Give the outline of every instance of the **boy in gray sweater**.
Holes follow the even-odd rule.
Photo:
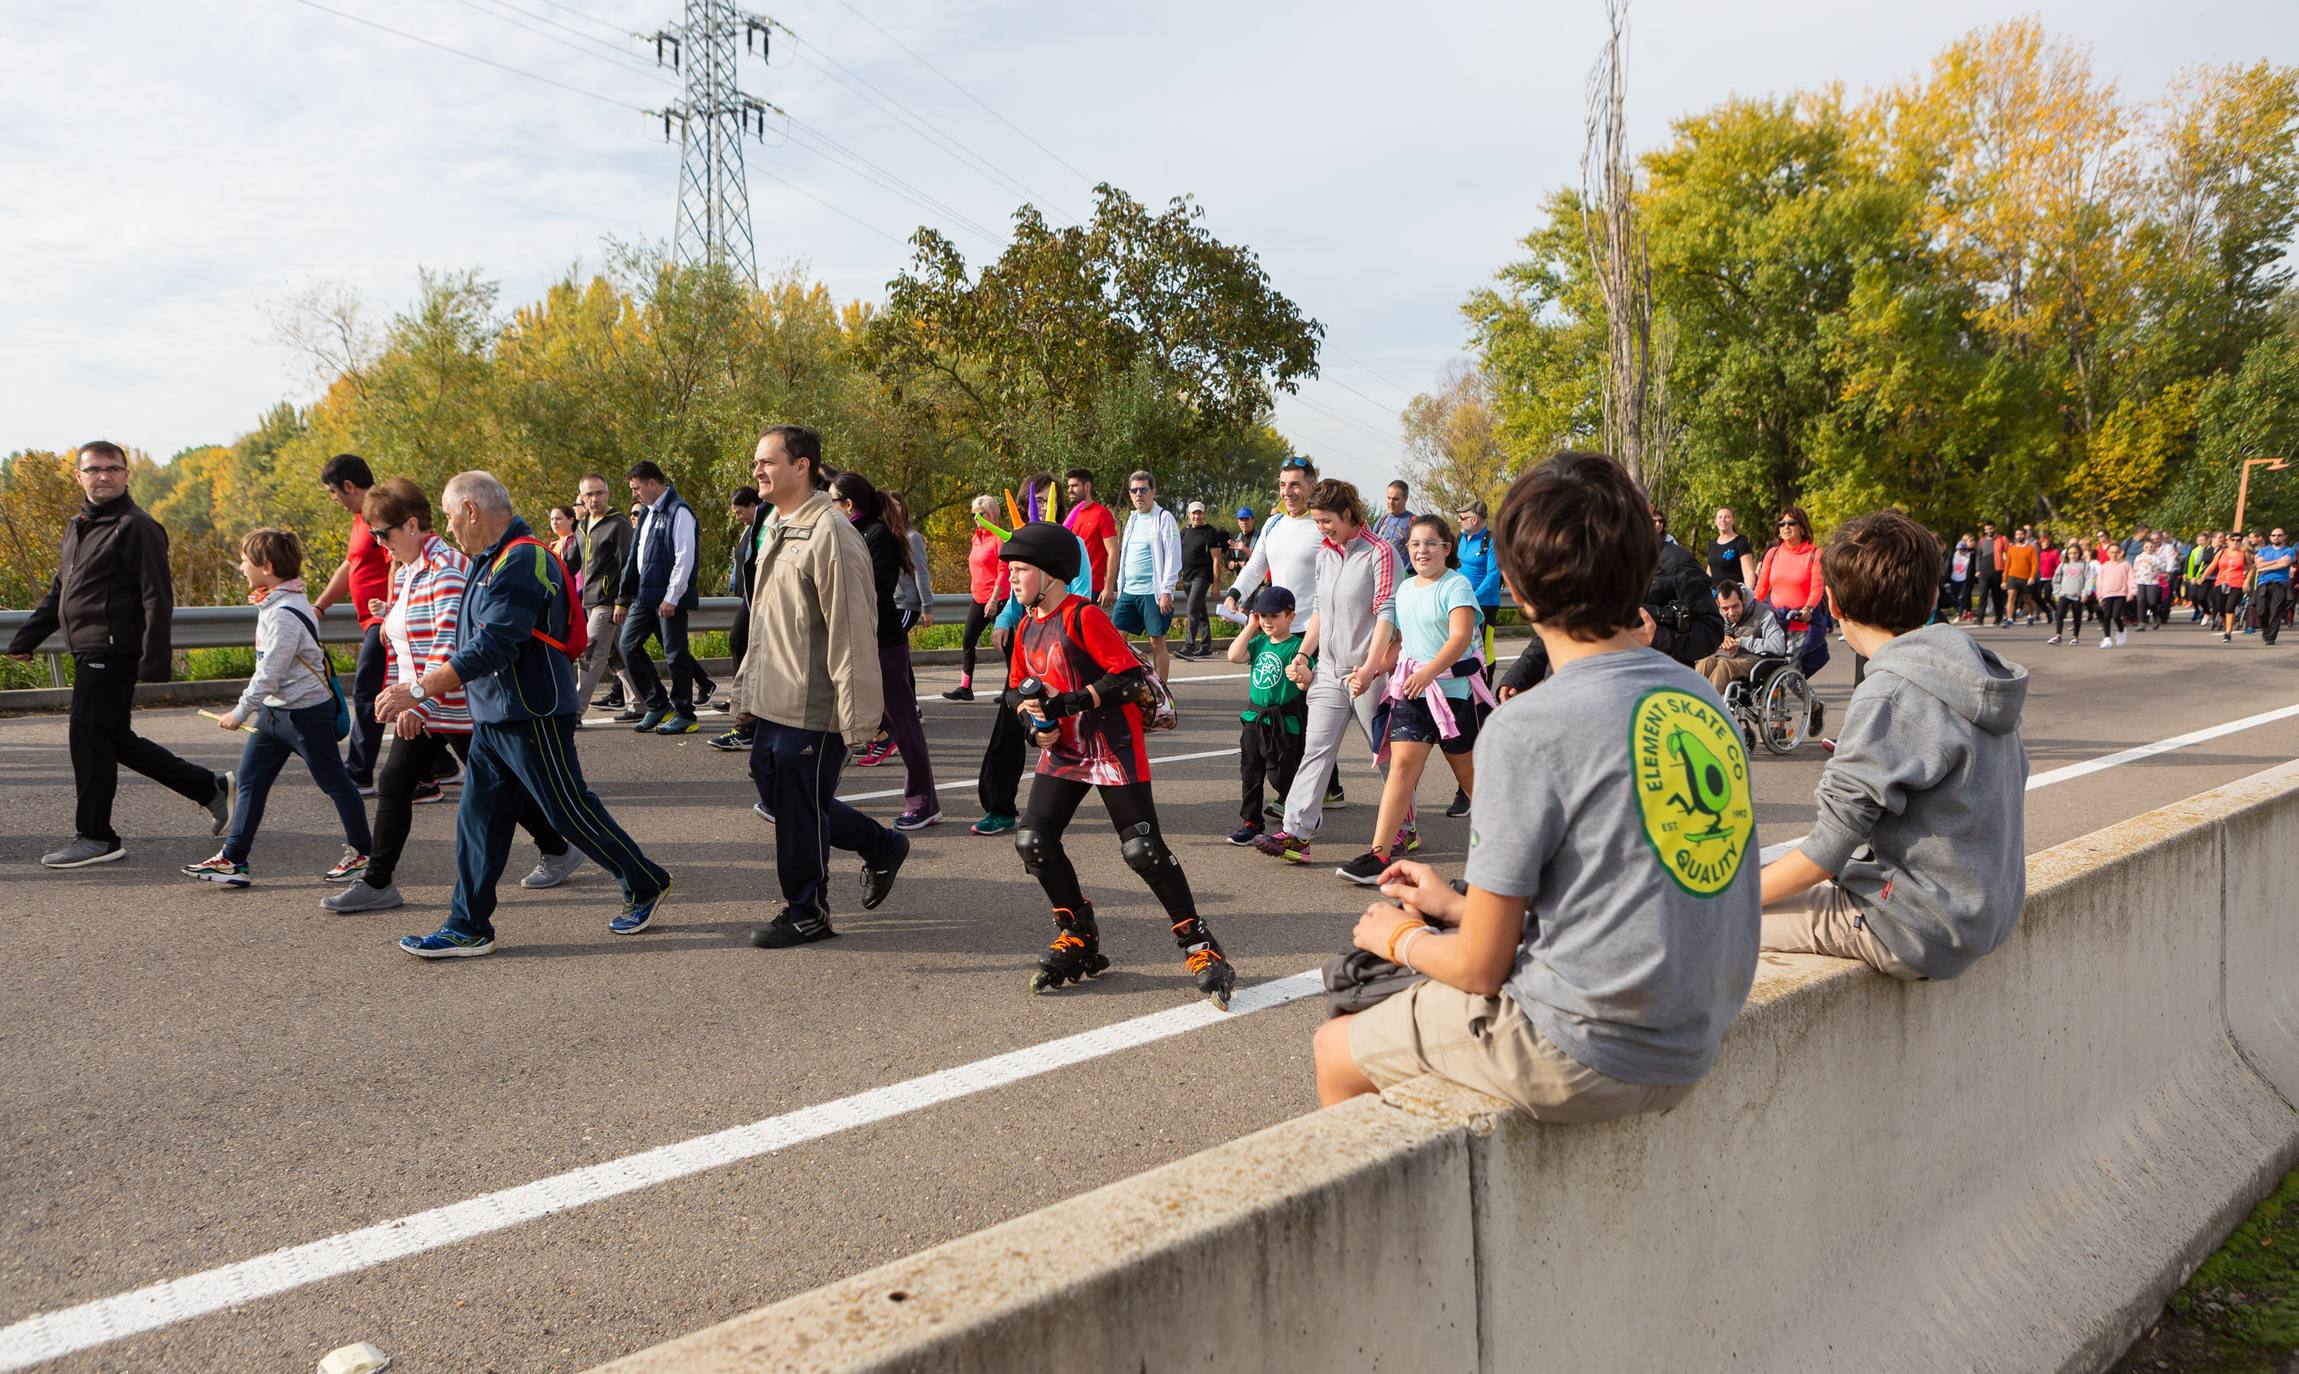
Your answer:
[[[1762,872],[1762,949],[1856,958],[1900,980],[1952,978],[2004,942],[2018,917],[2025,897],[2024,793],[2029,767],[2018,725],[2029,681],[2025,668],[2005,662],[1950,624],[1929,624],[1942,549],[1929,531],[1895,510],[1855,518],[1836,530],[1821,559],[1827,593],[1848,645],[1871,660],[1816,791],[1818,814],[1810,834]]]

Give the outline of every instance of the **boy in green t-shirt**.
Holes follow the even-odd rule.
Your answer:
[[[1262,589],[1252,602],[1247,628],[1232,639],[1227,655],[1230,663],[1251,664],[1248,707],[1241,713],[1241,827],[1228,838],[1233,845],[1251,845],[1262,833],[1265,779],[1280,799],[1287,795],[1304,752],[1305,692],[1286,671],[1302,639],[1292,630],[1297,608],[1293,592],[1272,584]]]

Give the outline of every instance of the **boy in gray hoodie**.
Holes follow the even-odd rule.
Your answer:
[[[1903,980],[1952,978],[2004,942],[2017,919],[2025,898],[2024,794],[2029,765],[2018,728],[2029,677],[1949,624],[1929,624],[1942,549],[1934,535],[1898,511],[1882,511],[1851,520],[1837,530],[1821,556],[1827,593],[1848,645],[1871,660],[1816,791],[1818,818],[1798,847],[1763,869],[1761,947],[1767,951],[1821,953],[1856,959]]]

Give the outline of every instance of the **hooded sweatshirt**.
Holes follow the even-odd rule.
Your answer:
[[[1950,979],[2003,942],[2018,918],[2025,896],[2024,794],[2029,766],[2018,726],[2029,682],[2025,668],[2004,662],[1953,625],[1935,624],[1898,636],[1877,651],[1849,705],[1843,729],[1815,792],[1819,816],[1799,849],[1828,872],[1861,909],[1867,926],[1894,954],[1927,978]]]

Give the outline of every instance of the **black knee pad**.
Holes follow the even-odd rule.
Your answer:
[[[1145,878],[1154,876],[1161,868],[1179,864],[1156,830],[1145,821],[1132,828],[1121,841],[1121,854],[1127,865]]]
[[[1014,833],[1014,846],[1022,862],[1026,874],[1033,877],[1040,876],[1044,870],[1046,861],[1052,851],[1053,845],[1044,833],[1032,827],[1024,826],[1016,829]]]

